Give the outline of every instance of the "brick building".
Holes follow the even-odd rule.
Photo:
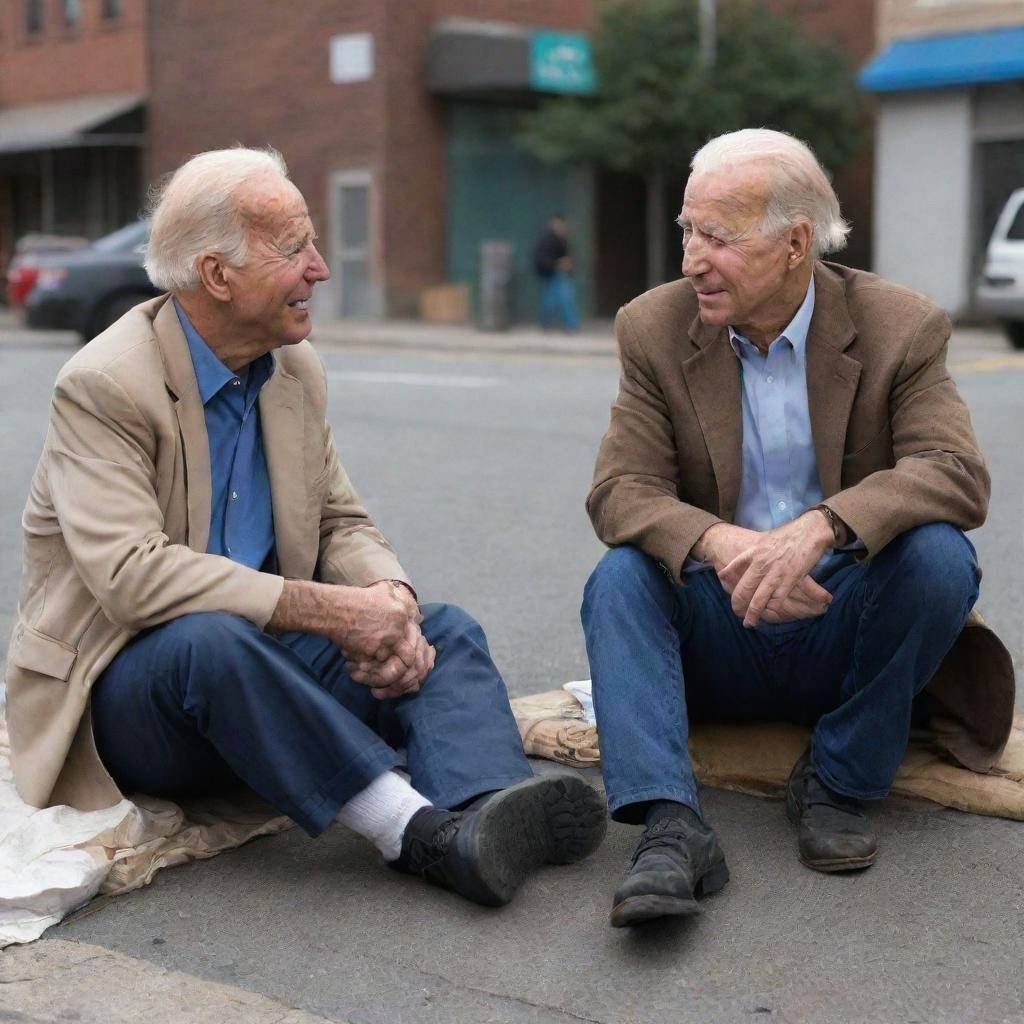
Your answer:
[[[1024,2],[1020,0],[883,0],[879,8],[879,52],[861,76],[862,85],[878,94],[874,224],[875,263],[879,272],[930,295],[956,317],[970,314],[974,283],[996,218],[1011,191],[1024,185]]]
[[[0,267],[5,263],[15,239],[30,231],[98,237],[134,218],[140,206],[141,156],[145,130],[146,74],[145,0],[5,0],[0,6]]]
[[[515,112],[531,101],[526,25],[567,32],[591,27],[592,0],[347,0],[309,0],[301,5],[251,4],[242,19],[231,0],[177,0],[151,6],[151,82],[149,176],[160,175],[197,151],[232,144],[273,145],[285,155],[293,178],[306,197],[334,275],[333,283],[320,289],[323,315],[414,315],[422,288],[450,279],[475,278],[475,244],[484,237],[512,238],[520,268],[538,223],[555,207],[565,206],[584,234],[591,221],[589,181],[579,190],[571,174],[542,166],[514,146]],[[585,262],[590,250],[588,238],[577,238]],[[427,80],[432,59],[436,83]]]

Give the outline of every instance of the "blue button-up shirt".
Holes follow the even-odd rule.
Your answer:
[[[735,518],[736,525],[761,532],[780,527],[823,499],[813,443],[806,384],[806,358],[807,336],[816,298],[813,277],[803,302],[789,324],[762,355],[749,340],[730,327],[728,338],[740,362],[742,386],[742,478]]]
[[[202,402],[209,441],[212,493],[210,530],[207,553],[222,555],[252,568],[275,571],[273,518],[269,477],[264,452],[257,399],[261,388],[274,372],[274,359],[268,352],[238,373],[233,372],[218,359],[196,331],[182,308],[175,300],[175,308],[189,347]]]

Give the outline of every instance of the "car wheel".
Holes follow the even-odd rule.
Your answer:
[[[98,308],[94,314],[87,330],[83,335],[83,342],[88,341],[102,332],[136,305],[151,298],[151,294],[139,292],[131,292],[117,295],[105,300]]]
[[[1020,350],[1024,350],[1024,321],[1004,321],[1003,326],[1006,336],[1013,348]]]

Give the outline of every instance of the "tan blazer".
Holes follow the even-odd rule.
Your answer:
[[[904,531],[929,522],[947,521],[965,530],[981,525],[986,515],[990,481],[963,402],[944,364],[951,325],[946,314],[923,296],[863,272],[819,261],[814,268],[816,298],[807,344],[807,390],[814,446],[824,498],[865,544],[869,558]],[[599,452],[587,507],[598,536],[608,545],[633,544],[657,560],[678,584],[687,552],[710,525],[734,520],[741,482],[742,424],[740,367],[725,329],[702,324],[692,286],[684,279],[653,289],[622,308],[615,322],[622,366],[619,390]],[[935,728],[943,732],[945,745],[967,766],[983,771],[991,766],[1009,737],[1014,697],[1012,660],[991,630],[967,627],[929,689]]]
[[[271,488],[279,576],[258,572],[206,551],[211,511],[211,473],[204,412],[187,343],[168,295],[141,304],[73,357],[58,376],[51,406],[49,429],[24,512],[24,563],[19,605],[7,662],[7,715],[15,780],[22,798],[37,807],[66,803],[84,811],[112,805],[122,797],[97,756],[88,711],[89,687],[135,633],[191,612],[218,610],[240,615],[263,627],[274,612],[286,577],[362,586],[381,579],[407,579],[388,543],[370,520],[340,463],[326,418],[326,387],[322,365],[308,341],[275,351],[275,372],[260,392],[259,407]]]

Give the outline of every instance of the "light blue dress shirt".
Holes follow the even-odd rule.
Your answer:
[[[762,355],[750,341],[729,326],[730,343],[739,360],[742,385],[742,478],[735,518],[735,525],[762,532],[784,525],[823,499],[814,450],[807,395],[806,366],[807,336],[816,298],[813,277],[805,297],[792,320]]]
[[[238,373],[231,371],[217,358],[192,325],[184,311],[175,300],[175,308],[189,347],[202,402],[209,441],[212,492],[210,529],[207,553],[222,555],[252,568],[273,572],[276,568],[271,490],[264,451],[257,398],[262,387],[274,372],[275,362],[268,352]]]
[[[815,284],[812,276],[805,298],[791,321],[763,354],[745,337],[729,326],[729,341],[740,363],[742,416],[742,477],[734,523],[762,533],[786,524],[823,499],[813,442],[806,382],[807,337],[815,303]],[[850,560],[850,555],[827,550],[811,574],[820,583]],[[684,573],[711,569],[710,564],[686,558]]]

